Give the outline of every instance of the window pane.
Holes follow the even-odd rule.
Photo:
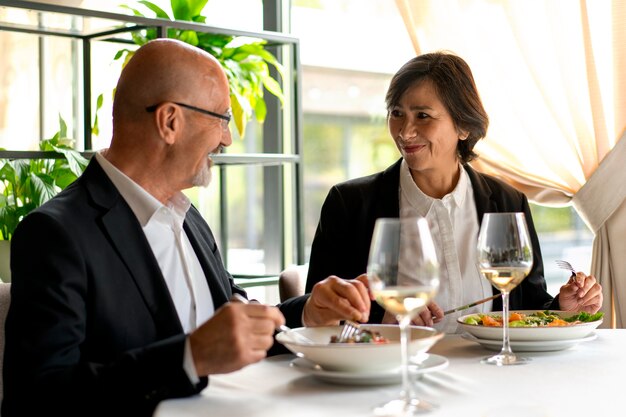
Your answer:
[[[304,144],[303,148],[305,217],[305,243],[307,260],[322,204],[329,190],[335,184],[348,179],[370,174],[384,169],[399,158],[399,154],[387,132],[385,120],[365,117],[349,117],[304,114]]]
[[[553,295],[558,294],[560,287],[568,280],[570,275],[567,271],[557,268],[555,261],[559,259],[568,261],[578,270],[589,273],[591,265],[591,259],[593,235],[573,208],[569,207],[563,208],[548,207],[531,204],[531,211],[540,242],[548,291]]]
[[[74,116],[77,106],[76,99],[78,94],[73,87],[73,77],[77,76],[77,64],[75,50],[75,42],[66,38],[52,37],[41,38],[35,35],[0,31],[0,46],[3,56],[0,65],[0,147],[12,150],[39,150],[38,143],[41,139],[50,138],[59,130],[59,117],[63,118],[68,128],[68,135],[76,139],[76,120]],[[41,120],[39,111],[40,103],[46,109]]]

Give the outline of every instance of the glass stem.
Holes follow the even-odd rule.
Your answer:
[[[502,348],[501,355],[512,356],[513,354],[510,346],[509,335],[509,291],[501,291],[502,295],[503,313],[503,343]]]
[[[412,384],[410,380],[409,371],[409,347],[411,316],[405,316],[403,317],[398,317],[401,340],[401,353],[402,391],[401,396],[405,403],[406,404],[411,404],[411,402],[415,397]]]

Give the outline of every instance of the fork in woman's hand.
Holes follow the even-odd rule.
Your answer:
[[[569,262],[562,260],[556,260],[555,262],[559,268],[567,270],[571,272],[572,273],[572,277],[575,277],[576,275],[576,271]]]
[[[580,286],[580,285],[576,280],[576,271],[570,263],[566,261],[562,260],[556,260],[557,265],[559,268],[567,270],[571,272],[570,281],[575,283]]]

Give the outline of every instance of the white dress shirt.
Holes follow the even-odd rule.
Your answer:
[[[184,218],[191,205],[189,200],[181,191],[176,194],[164,205],[114,166],[102,155],[102,151],[95,154],[96,159],[136,216],[142,228],[157,261],[175,306],[181,324],[185,333],[189,333],[213,315],[215,310],[208,283],[198,259],[183,228]],[[198,378],[192,361],[188,340],[185,349],[184,367],[192,382],[197,382]]]
[[[419,216],[426,217],[430,227],[440,265],[440,288],[434,300],[444,311],[493,295],[491,284],[481,276],[477,264],[476,246],[479,228],[472,186],[467,173],[462,166],[459,180],[454,190],[440,199],[435,199],[424,194],[414,182],[407,164],[403,159],[401,164],[400,177],[400,218]],[[445,316],[443,321],[434,325],[434,327],[447,333],[455,333],[457,328],[456,319],[461,315],[479,312],[489,312],[492,308],[492,301],[472,308]]]

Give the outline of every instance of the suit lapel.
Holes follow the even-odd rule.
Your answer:
[[[470,179],[473,190],[479,225],[482,223],[483,214],[490,212],[497,212],[498,208],[497,204],[492,198],[492,192],[489,186],[480,175],[480,174],[468,165],[464,165]]]
[[[135,215],[108,178],[94,157],[83,175],[86,186],[95,203],[101,207],[102,214],[101,218],[103,231],[108,235],[111,244],[126,266],[153,317],[161,336],[166,337],[183,332],[175,307],[160,269],[143,231]]]
[[[379,185],[380,195],[381,196],[378,200],[377,218],[382,217],[399,217],[399,198],[400,168],[402,159],[401,159],[382,172]]]
[[[360,215],[355,223],[359,225],[356,230],[355,239],[359,248],[356,252],[359,266],[357,270],[352,272],[365,271],[367,259],[376,221],[379,218],[395,218],[399,217],[399,179],[400,165],[401,159],[399,161],[384,171],[372,177],[371,182],[363,185],[362,189],[365,194],[362,198],[362,206],[355,211]]]
[[[194,250],[204,272],[210,289],[214,304],[216,309],[228,301],[232,293],[226,272],[219,257],[219,252],[217,249],[215,241],[209,229],[200,222],[199,215],[192,206],[186,217],[184,224],[184,229]]]

